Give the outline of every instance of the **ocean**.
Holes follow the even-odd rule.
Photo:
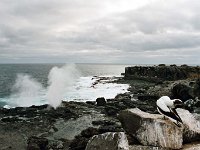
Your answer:
[[[119,77],[124,71],[126,66],[130,65],[122,65],[100,64],[0,64],[0,107],[10,108],[11,107],[20,107],[35,105],[49,104],[56,108],[62,100],[69,101],[94,101],[97,97],[114,98],[118,93],[122,93],[127,92],[128,85],[124,84],[108,83],[107,80],[112,80],[114,76]],[[97,77],[110,77],[109,79],[105,78],[105,81],[97,82],[100,79]]]

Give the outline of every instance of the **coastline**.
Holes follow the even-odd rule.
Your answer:
[[[121,83],[125,83],[131,85],[127,92],[123,94],[119,94],[114,98],[105,100],[102,98],[98,101],[76,102],[67,102],[63,101],[61,105],[56,110],[47,105],[24,107],[19,107],[8,109],[0,108],[0,132],[1,137],[0,146],[6,149],[17,149],[15,148],[24,149],[38,148],[55,149],[70,149],[72,150],[85,149],[87,143],[92,136],[108,132],[125,132],[118,118],[118,114],[123,110],[133,108],[138,108],[143,111],[153,114],[158,114],[155,103],[158,98],[163,95],[168,95],[172,97],[182,96],[182,91],[183,91],[193,98],[189,101],[185,101],[188,110],[193,113],[196,113],[197,118],[199,119],[199,102],[192,105],[188,105],[197,98],[199,93],[195,93],[195,86],[199,84],[197,78],[187,78],[179,80],[177,79],[170,81],[164,78],[162,81],[156,82],[148,76],[144,76],[147,78],[130,77],[128,79],[125,73],[125,78],[117,78],[117,80],[110,82]],[[174,89],[175,85],[187,85],[187,88],[183,86],[177,87],[179,89]],[[194,90],[191,95],[190,90]],[[104,80],[102,77],[99,81]],[[129,142],[135,142],[130,140]]]

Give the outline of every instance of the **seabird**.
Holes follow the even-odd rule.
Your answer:
[[[169,118],[173,119],[177,121],[176,125],[180,127],[180,124],[178,123],[183,123],[181,119],[176,110],[176,108],[181,108],[183,106],[183,102],[179,99],[175,99],[171,100],[168,96],[162,96],[162,97],[158,99],[156,103],[157,105],[158,112],[163,115],[168,117]]]

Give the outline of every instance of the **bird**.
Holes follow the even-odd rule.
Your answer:
[[[158,112],[163,115],[176,121],[175,125],[176,124],[179,128],[181,126],[180,123],[184,124],[183,123],[183,122],[181,118],[178,114],[176,110],[176,108],[182,108],[183,106],[183,102],[179,99],[171,99],[167,96],[163,96],[159,98],[156,103]]]

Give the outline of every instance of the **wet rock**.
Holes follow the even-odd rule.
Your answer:
[[[182,84],[178,84],[174,86],[171,91],[172,95],[172,98],[175,98],[180,99],[185,102],[185,101],[189,99],[193,99],[194,97],[192,95],[192,88],[186,85]]]
[[[196,110],[197,112],[200,107],[200,101],[197,97],[194,99],[190,99],[184,102],[185,107],[189,110],[195,112]]]
[[[186,101],[185,100],[184,104],[186,108],[187,109],[191,111],[195,110],[194,109],[194,106],[196,102],[195,101],[194,99],[190,99]]]
[[[88,128],[84,130],[72,140],[72,143],[71,141],[69,148],[70,146],[70,150],[85,150],[85,148],[89,140],[89,138],[95,135],[99,134],[99,133],[98,129],[91,127]]]
[[[147,95],[140,95],[138,96],[138,100],[144,101],[147,100],[155,100],[159,99],[159,96],[155,95],[151,95],[145,94]]]
[[[116,116],[117,114],[120,110],[121,109],[114,107],[116,106],[106,106],[105,109],[105,113],[109,116]]]
[[[96,103],[95,101],[86,101],[86,104],[93,105],[97,104]]]
[[[182,134],[182,128],[179,128],[175,125],[169,120],[163,120],[160,115],[154,114],[150,114],[142,111],[136,108],[135,109],[131,109],[125,110],[120,112],[119,116],[119,120],[121,121],[123,127],[127,133],[134,137],[143,145],[149,145],[157,147],[161,147],[175,149],[180,149],[182,146],[183,137]]]
[[[0,120],[3,122],[8,122],[12,123],[16,122],[23,121],[23,120],[17,117],[5,117]]]
[[[81,135],[84,137],[89,138],[93,136],[93,135],[97,135],[99,132],[97,128],[90,127],[86,129],[81,132]]]
[[[33,136],[28,139],[28,143],[27,150],[42,150],[40,149],[45,150],[47,149],[48,142],[48,139],[44,138],[42,138]]]
[[[96,99],[97,105],[98,106],[102,106],[106,105],[106,101],[104,97],[101,97]]]
[[[131,99],[131,98],[130,94],[126,93],[122,94],[118,94],[115,98],[117,100],[127,99]]]
[[[200,114],[200,108],[195,108],[193,112],[196,113]]]
[[[197,79],[194,85],[194,91],[193,89],[194,93],[195,96],[200,98],[200,78],[198,79]]]
[[[123,132],[124,131],[121,126],[117,125],[110,125],[106,126],[100,126],[98,130],[100,132],[98,133],[112,132]]]
[[[92,124],[95,125],[115,125],[116,123],[116,122],[108,120],[95,120],[97,121],[92,121]]]
[[[86,149],[87,150],[129,150],[129,147],[127,138],[124,132],[109,132],[102,134],[93,136],[89,141],[87,144]]]
[[[69,146],[69,150],[85,150],[87,144],[89,140],[88,138],[83,137],[79,135],[80,136],[76,136],[76,138],[71,142]]]

